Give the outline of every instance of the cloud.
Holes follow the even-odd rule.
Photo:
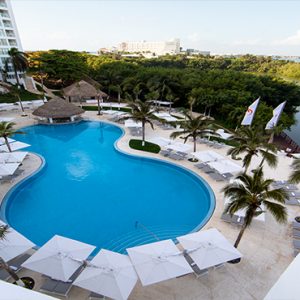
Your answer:
[[[236,46],[250,46],[261,45],[263,44],[262,40],[258,39],[251,39],[247,40],[238,40],[233,42],[233,45]]]
[[[194,32],[194,33],[189,34],[187,37],[188,40],[192,42],[196,42],[200,41],[200,37],[198,33]]]
[[[272,43],[275,45],[294,46],[300,45],[300,31],[299,29],[296,33],[296,34],[293,35],[284,39],[275,41]]]

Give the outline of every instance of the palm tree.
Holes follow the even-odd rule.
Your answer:
[[[141,100],[137,100],[133,101],[129,101],[127,105],[131,108],[131,112],[129,112],[129,116],[122,118],[124,120],[128,119],[132,119],[137,122],[141,122],[142,124],[142,146],[145,146],[145,127],[146,123],[149,123],[152,129],[154,129],[154,124],[153,126],[152,120],[154,120],[158,119],[154,114],[155,110],[152,109],[150,104],[146,102],[142,102]]]
[[[13,135],[16,134],[23,134],[23,132],[19,131],[17,131],[13,130],[13,126],[16,124],[12,122],[0,122],[0,137],[4,138],[5,143],[10,153],[11,152],[12,152],[10,145],[8,141],[8,138]]]
[[[262,133],[262,129],[258,127],[254,128],[246,127],[242,127],[237,131],[235,137],[229,138],[237,143],[236,146],[228,150],[227,154],[230,155],[234,160],[239,155],[245,153],[243,160],[243,167],[245,167],[245,173],[246,173],[251,163],[253,157],[259,154],[263,157],[260,167],[262,166],[264,161],[266,161],[270,167],[276,167],[277,163],[277,156],[275,155],[276,151],[276,146],[272,144],[268,143],[267,137]]]
[[[17,285],[22,286],[24,287],[25,285],[23,282],[15,272],[14,270],[10,268],[10,266],[6,263],[2,257],[0,257],[0,268],[1,268],[5,269],[10,276],[16,281]],[[6,225],[0,225],[0,241],[5,239],[6,234],[9,232],[8,226]]]
[[[194,152],[196,152],[197,138],[198,137],[202,137],[209,136],[212,134],[216,134],[214,133],[213,124],[213,119],[202,115],[195,117],[191,114],[188,112],[183,112],[183,113],[185,117],[185,121],[181,123],[182,131],[173,132],[170,137],[175,138],[179,136],[184,136],[184,142],[186,142],[190,136],[193,140],[194,146]]]
[[[16,48],[11,48],[8,52],[9,55],[14,69],[15,77],[16,77],[17,85],[20,86],[19,78],[18,76],[18,72],[23,72],[27,70],[28,64],[27,58],[25,53],[20,51]]]
[[[22,112],[22,117],[27,116],[27,114],[25,112],[22,102],[20,94],[20,92],[19,88],[15,86],[11,86],[10,88],[10,92],[19,102]]]
[[[288,196],[287,192],[281,188],[275,189],[271,189],[271,186],[274,181],[273,179],[264,179],[262,167],[260,167],[254,172],[252,176],[248,175],[245,173],[239,175],[234,182],[229,184],[223,188],[223,190],[225,197],[229,198],[230,202],[225,209],[225,213],[229,213],[232,215],[240,210],[245,210],[245,220],[234,245],[237,248],[246,228],[250,226],[253,218],[265,212],[262,207],[263,204],[265,210],[268,210],[279,223],[284,223],[287,219],[287,212],[285,206],[284,207],[285,200]]]
[[[289,178],[289,182],[290,181],[293,183],[299,183],[300,181],[300,159],[298,158],[294,160],[292,164],[292,168],[293,170]]]

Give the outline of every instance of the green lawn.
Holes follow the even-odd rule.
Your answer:
[[[115,107],[109,108],[111,107],[103,107],[105,108],[101,108],[101,110],[108,110],[112,109],[113,110],[126,112],[130,112],[132,110],[129,108],[121,108],[119,109]],[[82,108],[83,109],[87,111],[98,111],[98,106],[87,106],[83,105]]]
[[[129,141],[129,144],[130,148],[137,150],[146,151],[144,152],[159,153],[160,151],[160,146],[156,144],[151,143],[146,141],[145,144],[145,146],[142,146],[142,140],[139,140],[133,139]]]
[[[31,93],[26,90],[21,90],[20,93],[21,100],[24,101],[36,100],[41,98],[41,96],[36,94]],[[9,94],[0,94],[0,103],[13,103],[18,101],[18,99],[14,96],[12,94],[8,93]]]

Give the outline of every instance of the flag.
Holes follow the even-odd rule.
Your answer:
[[[260,100],[260,98],[259,98],[253,102],[248,108],[243,119],[241,123],[241,125],[251,125],[257,108]]]
[[[284,101],[284,102],[277,106],[273,111],[273,116],[267,124],[265,128],[266,129],[271,129],[276,126],[282,113],[286,103],[286,101]]]

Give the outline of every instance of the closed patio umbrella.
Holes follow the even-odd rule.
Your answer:
[[[169,149],[175,150],[176,151],[187,152],[191,150],[192,148],[192,146],[190,145],[178,142],[174,142],[176,143],[172,143],[166,146]]]
[[[200,269],[204,269],[236,259],[240,258],[243,256],[217,229],[213,228],[203,231],[201,231],[179,237],[177,239],[190,256]]]
[[[5,234],[5,238],[0,240],[0,257],[6,262],[22,254],[36,245],[12,228],[9,228],[7,233]],[[0,222],[0,225],[6,225],[2,222]]]
[[[165,240],[157,242],[126,249],[141,281],[143,286],[145,286],[166,280],[187,274],[194,272],[184,258],[182,252],[180,252],[172,240]]]
[[[78,268],[82,266],[83,262],[91,253],[96,247],[88,244],[87,244],[71,239],[56,235],[45,244],[37,251],[26,261],[21,265],[26,268],[46,275],[54,279],[63,281],[67,281]]]
[[[208,165],[216,170],[221,174],[228,173],[235,173],[240,172],[244,169],[242,167],[235,163],[227,159],[223,159],[225,160],[221,160],[209,162],[208,161]]]
[[[119,300],[123,300],[128,298],[136,283],[138,278],[135,270],[128,256],[103,249],[87,264],[87,266],[75,281],[74,284],[75,285],[110,298]]]
[[[200,151],[191,153],[195,156],[193,157],[195,157],[203,162],[207,162],[220,160],[225,159],[225,157],[217,153],[218,152],[207,150],[209,151]]]

